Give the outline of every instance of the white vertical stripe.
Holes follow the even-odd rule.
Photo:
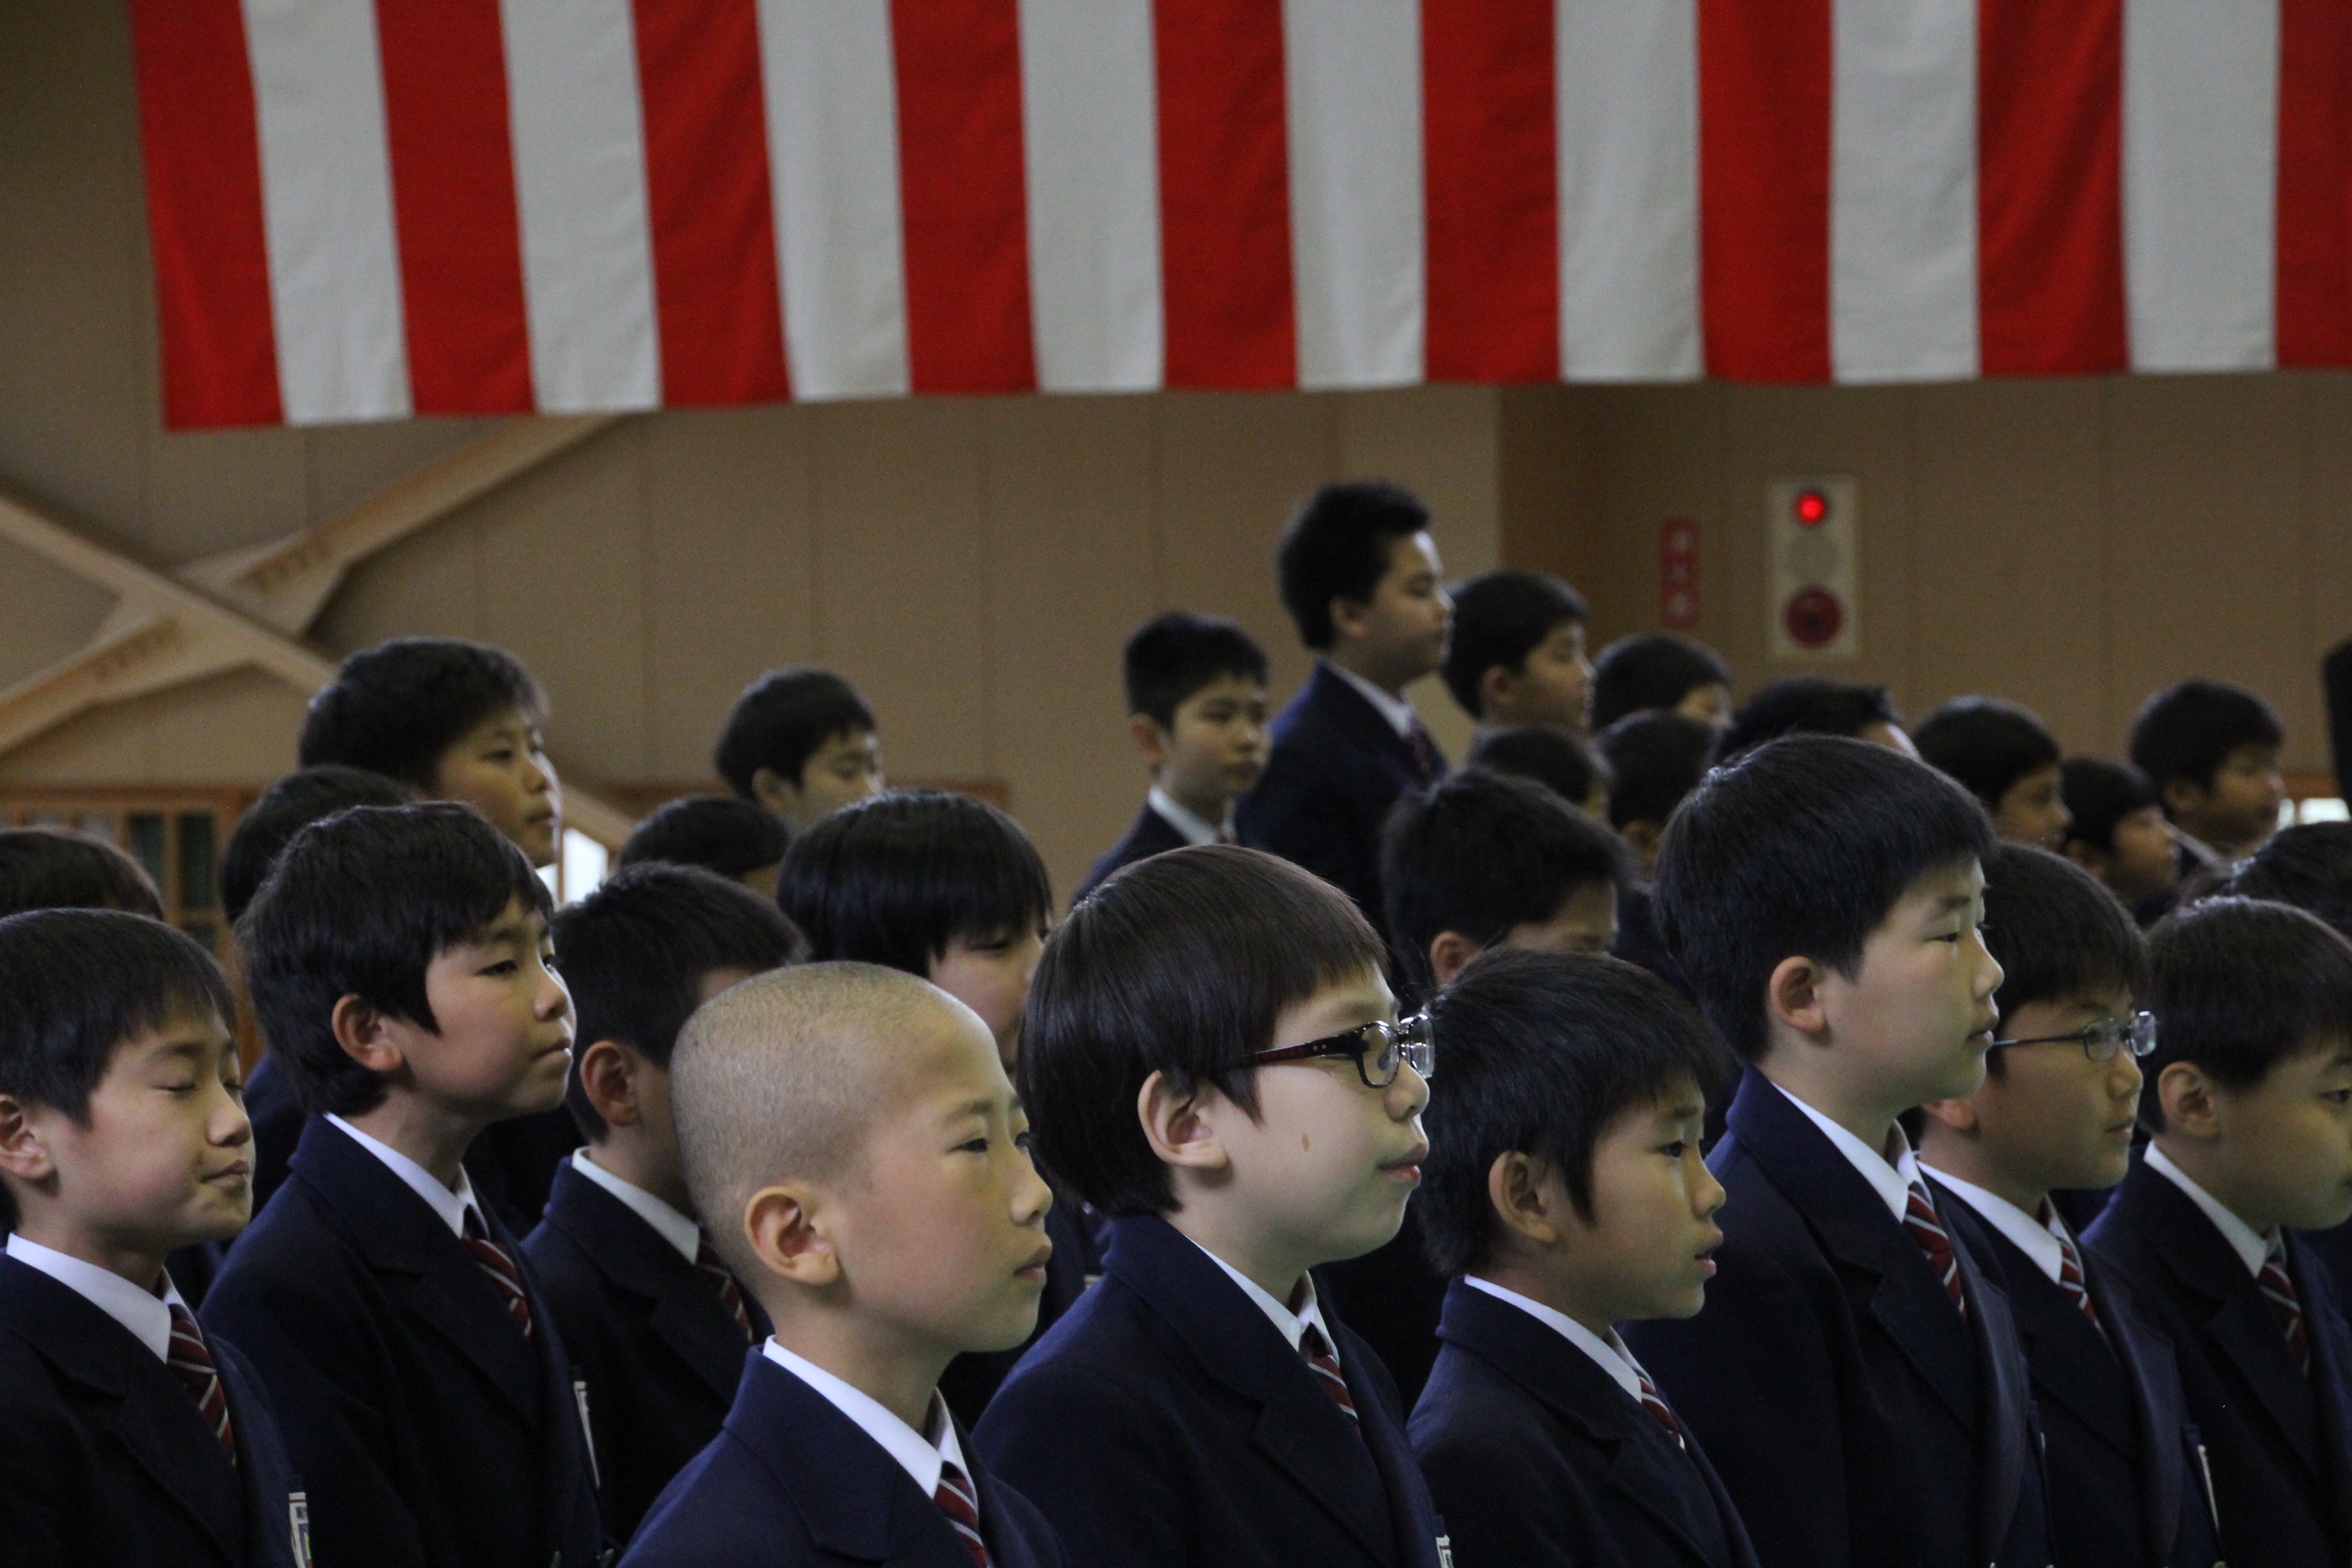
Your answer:
[[[1157,171],[1156,88],[1151,0],[1019,0],[1029,258],[1038,375],[1042,390],[1065,392],[1150,390],[1161,384],[1164,355]]]
[[[1702,373],[1698,264],[1696,0],[1557,0],[1555,14],[1561,358],[1563,376],[1573,381],[1696,379]]]
[[[545,413],[645,408],[659,405],[661,390],[641,109],[629,0],[501,0],[529,334],[537,407]]]
[[[2278,0],[2128,0],[2126,7],[2123,129],[2125,252],[2133,368],[2174,371],[2266,368],[2274,363],[2275,199],[2280,27]]]
[[[245,0],[244,17],[256,93],[267,246],[281,395],[289,424],[406,416],[411,411],[380,59],[371,0]]]
[[[1423,376],[1425,309],[1420,20],[1418,0],[1283,0],[1289,190],[1300,386],[1389,386],[1418,381]]]
[[[1834,6],[1831,244],[1832,374],[1842,382],[1875,382],[1971,377],[1979,369],[1977,207],[1976,0],[1837,0]]]
[[[899,395],[910,390],[890,0],[759,0],[761,61],[789,367],[795,396],[810,399]]]

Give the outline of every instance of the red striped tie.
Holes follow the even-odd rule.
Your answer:
[[[2064,1235],[2057,1235],[2062,1255],[2059,1282],[2063,1289],[2074,1300],[2079,1310],[2095,1329],[2100,1327],[2099,1319],[2087,1289],[2086,1278],[2082,1267],[2079,1252],[2072,1239]]]
[[[2301,1374],[2308,1379],[2311,1366],[2306,1328],[2297,1291],[2284,1264],[2284,1238],[2273,1237],[2257,1279],[2263,1295],[2281,1326],[2288,1350]]]
[[[743,1335],[748,1345],[754,1338],[753,1328],[743,1302],[740,1285],[714,1247],[706,1233],[699,1233],[695,1267],[714,1286],[721,1303]]]
[[[1360,1417],[1339,1362],[1329,1342],[1315,1324],[1304,1325],[1299,1349],[1323,1389],[1353,1425],[1359,1425]]]
[[[507,1312],[527,1341],[532,1338],[533,1329],[530,1310],[517,1264],[502,1246],[488,1238],[478,1213],[469,1205],[465,1212],[462,1241],[483,1274],[495,1285]]]
[[[1687,1450],[1686,1439],[1678,1418],[1666,1404],[1645,1371],[1636,1366],[1635,1371],[1638,1382],[1641,1402],[1644,1408],[1675,1439],[1678,1447]]]
[[[1909,1182],[1904,1226],[1917,1245],[1955,1306],[1966,1317],[1966,1305],[1957,1255],[1924,1183],[1916,1178]]]
[[[936,1504],[948,1520],[978,1568],[990,1568],[991,1558],[981,1531],[977,1493],[969,1479],[954,1464],[943,1461],[940,1482],[933,1497]]]
[[[1405,738],[1413,756],[1415,766],[1424,783],[1433,783],[1446,775],[1446,763],[1429,733],[1416,719],[1412,724]]]
[[[234,1465],[236,1458],[235,1436],[225,1393],[211,1353],[195,1319],[182,1303],[169,1305],[171,1331],[167,1366],[181,1381]]]

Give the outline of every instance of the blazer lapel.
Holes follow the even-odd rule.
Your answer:
[[[1410,744],[1372,704],[1323,662],[1318,661],[1312,679],[1308,700],[1359,746],[1390,757],[1412,777],[1420,778],[1420,765]]]
[[[2312,1384],[2319,1393],[2323,1473],[2327,1495],[2334,1500],[2340,1528],[2352,1512],[2352,1336],[2335,1295],[2328,1270],[2298,1237],[2289,1234],[2290,1264],[2305,1307],[2313,1354]]]
[[[1979,1426],[1980,1489],[1980,1540],[1989,1553],[2008,1539],[2023,1485],[2028,1445],[2034,1440],[2027,1414],[2031,1394],[2007,1294],[1979,1270],[1963,1249],[1958,1255],[1969,1311],[1968,1325],[1972,1333],[1985,1417]]]
[[[568,1160],[558,1168],[545,1219],[572,1239],[613,1284],[645,1304],[648,1330],[669,1346],[722,1401],[732,1397],[747,1341],[722,1308],[709,1281],[646,1222],[612,1194],[574,1170]],[[744,1292],[747,1312],[755,1305]]]
[[[2186,1405],[2172,1343],[2143,1313],[2122,1284],[2085,1248],[2082,1260],[2089,1288],[2111,1347],[2135,1398],[2145,1510],[2145,1528],[2161,1560],[2168,1561],[2179,1530],[2183,1488],[2188,1483],[2185,1449]]]

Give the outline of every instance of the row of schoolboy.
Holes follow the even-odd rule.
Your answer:
[[[567,1076],[552,1039],[571,1033],[532,915],[544,915],[526,859],[469,814],[362,810],[302,837],[242,926],[257,1009],[299,1099],[320,1113],[303,1131],[289,1193],[239,1247],[205,1310],[261,1376],[190,1322],[149,1356],[188,1386],[187,1413],[229,1469],[209,1535],[264,1557],[278,1531],[266,1403],[274,1398],[328,1561],[539,1561],[595,1549],[582,1531],[575,1458],[600,1468],[607,1532],[714,1430],[769,1313],[775,1334],[743,1373],[727,1437],[705,1453],[639,1534],[643,1560],[739,1560],[753,1541],[788,1559],[796,1531],[814,1550],[919,1561],[928,1543],[979,1542],[1003,1561],[1427,1561],[1447,1535],[1467,1560],[2034,1561],[2039,1538],[2063,1545],[2064,1464],[2013,1474],[2026,1451],[2000,1420],[2000,1292],[1964,1265],[1985,1228],[1956,1220],[1964,1246],[1917,1256],[1948,1286],[1989,1384],[1977,1482],[1874,1428],[1899,1391],[1864,1387],[1856,1409],[1809,1410],[1845,1359],[1880,1371],[1932,1361],[1940,1321],[1814,1324],[1819,1345],[1778,1295],[1809,1282],[1761,1241],[1805,1196],[1772,1185],[1774,1143],[1801,1130],[1759,1084],[1772,1083],[1832,1147],[1781,1149],[1802,1184],[1852,1155],[1856,1181],[1876,1184],[1890,1140],[1874,1151],[1846,1126],[1955,1086],[1985,1043],[1972,1026],[1993,982],[1966,900],[1946,888],[1948,931],[1912,940],[1952,953],[1939,994],[1915,961],[1870,983],[1874,947],[1916,900],[1985,849],[1982,815],[1927,771],[1829,742],[1792,742],[1710,783],[1698,804],[1719,798],[1717,840],[1679,826],[1657,868],[1665,930],[1724,1037],[1741,1043],[1743,930],[1805,933],[1813,957],[1769,966],[1759,1071],[1744,1079],[1718,1153],[1732,1238],[1711,1260],[1719,1192],[1697,1162],[1699,1091],[1714,1086],[1707,1036],[1651,980],[1570,959],[1491,959],[1440,994],[1425,1026],[1387,1027],[1381,944],[1340,900],[1262,858],[1220,851],[1156,860],[1075,913],[1021,1000],[1048,902],[1034,855],[1007,821],[970,803],[908,796],[827,819],[785,864],[784,902],[827,957],[857,957],[940,979],[976,1013],[868,969],[785,972],[730,991],[666,1064],[682,1021],[705,995],[793,956],[794,935],[767,905],[715,879],[652,868],[626,874],[557,924],[579,1015],[578,1068]],[[145,1253],[222,1229],[241,1121],[205,1083],[235,1077],[215,995],[171,977],[160,927],[98,916],[40,916],[7,929],[31,945],[8,994],[25,996],[37,1072],[3,1089],[9,1191],[28,1209],[0,1278],[22,1293],[28,1272],[75,1289],[74,1253],[128,1264],[128,1279],[160,1278]],[[1444,983],[1481,947],[1602,946],[1592,929],[1614,847],[1549,795],[1474,772],[1401,816],[1390,840],[1391,934],[1424,984]],[[1449,1523],[1440,1524],[1399,1432],[1394,1388],[1306,1270],[1375,1250],[1396,1229],[1407,1194],[1445,1275],[1444,1350],[1412,1440]],[[2038,874],[2060,916],[2046,963],[2076,1012],[2105,1006],[2056,1040],[2005,1026],[2042,999],[2001,991],[2002,1065],[2053,1058],[2099,1067],[2108,1087],[2096,1145],[2120,1169],[2113,1088],[2147,1031],[2128,1029],[2130,967],[2067,946],[2092,884],[2035,859],[1996,863],[1993,900]],[[27,1545],[109,1561],[105,1540],[72,1529],[152,1531],[56,1411],[24,1402],[47,1465],[25,1472]],[[592,1149],[559,1165],[546,1220],[520,1247],[488,1203],[473,1203],[474,1135],[564,1092]],[[1923,1194],[1934,1227],[1979,1191],[2029,1214],[2052,1185],[2098,1185],[2029,1154],[2022,1177],[1970,1163],[2000,1122],[1990,1086],[1953,1113],[1958,1150],[1939,1163],[1953,1181]],[[2339,1465],[2340,1329],[2298,1253],[2284,1273],[2299,1310],[2316,1409],[2315,1463]],[[121,1122],[110,1113],[132,1075],[168,1059],[182,1108],[177,1166],[158,1156],[147,1200],[159,1214],[125,1214],[142,1200],[90,1176],[124,1164],[123,1149],[171,1142],[154,1107]],[[1045,1301],[1068,1321],[1030,1355],[977,1430],[973,1458],[929,1391],[976,1368],[972,1409]],[[2250,1518],[2278,1522],[2235,1429],[2195,1447],[2209,1522],[2248,1488]],[[1616,1337],[1617,1321],[1686,1313],[1722,1268],[1716,1310],[1694,1324],[1734,1342],[1643,1343],[1661,1384]],[[1065,1202],[1046,1208],[992,1061],[1013,1061]],[[1039,1243],[1076,1198],[1112,1220],[1105,1279],[1073,1311],[1095,1237]],[[455,795],[514,760],[449,742],[411,787]],[[1875,843],[1875,876],[1802,900],[1822,843]],[[1534,917],[1477,908],[1475,864],[1525,869]],[[2258,1108],[2269,1059],[2212,1063],[2203,1106],[2242,1098]],[[1446,1096],[1431,1112],[1426,1166],[1413,1129],[1432,1066],[1423,1033],[1445,1041]],[[2227,1172],[2159,1160],[2189,1196],[2234,1189]],[[1755,870],[1747,909],[1712,906],[1717,867]],[[2331,947],[2284,965],[2285,990],[2326,985]],[[504,823],[528,843],[538,812],[526,769]],[[460,728],[514,731],[528,759],[529,700]],[[2148,1534],[2149,1554],[2057,1561],[2195,1561]],[[1780,970],[1818,966],[1784,1017]],[[2013,1480],[2021,1500],[1994,1547],[1993,1513]],[[1770,1194],[1744,1203],[1735,1153]]]

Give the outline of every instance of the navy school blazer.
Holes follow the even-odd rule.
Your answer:
[[[2342,1565],[2352,1560],[2347,1513],[2352,1510],[2352,1339],[2324,1268],[2318,1267],[2297,1236],[2288,1236],[2288,1264],[2303,1309],[2314,1364],[2308,1380],[2293,1364],[2280,1327],[2244,1262],[2185,1192],[2137,1158],[2085,1240],[2095,1258],[2126,1281],[2174,1344],[2189,1418],[2199,1429],[2211,1477],[2222,1556],[2233,1564]]]
[[[1275,854],[1322,878],[1351,897],[1378,931],[1387,930],[1379,866],[1381,837],[1390,809],[1403,793],[1435,782],[1443,774],[1424,774],[1409,744],[1365,697],[1319,660],[1310,679],[1273,721],[1268,764],[1257,786],[1237,805],[1236,827],[1243,844]]]
[[[183,1384],[148,1347],[80,1293],[16,1258],[0,1256],[0,1555],[14,1568],[296,1568],[295,1531],[303,1499],[268,1403],[249,1363],[220,1337],[206,1335],[228,1406],[238,1455],[233,1466]]]
[[[1969,1311],[1963,1321],[1916,1246],[1872,1187],[1812,1121],[1753,1067],[1747,1068],[1727,1117],[1727,1134],[1707,1161],[1728,1196],[1717,1219],[1727,1236],[1703,1310],[1688,1321],[1651,1320],[1620,1330],[1717,1466],[1766,1568],[1981,1568],[2047,1563],[2026,1371],[2004,1293],[1956,1247]]]
[[[1324,1318],[1360,1417],[1355,1429],[1279,1331],[1207,1254],[1159,1216],[1112,1219],[1103,1277],[1003,1384],[975,1436],[989,1465],[1046,1515],[1075,1562],[1133,1568],[1438,1568],[1440,1525],[1409,1446],[1394,1386],[1369,1346],[1326,1308]]]
[[[1457,1568],[1538,1568],[1548,1563],[1608,1568],[1755,1568],[1756,1559],[1740,1520],[1711,1464],[1695,1440],[1685,1449],[1583,1351],[1527,1311],[1456,1279],[1448,1287],[1438,1332],[1444,1346],[1409,1425],[1412,1444],[1448,1531]]]
[[[2095,1330],[2071,1297],[2018,1246],[1930,1177],[1947,1228],[2008,1294],[2028,1367],[2043,1449],[2046,1512],[2053,1561],[2059,1568],[2213,1568],[2219,1552],[2172,1345],[2119,1278],[2084,1248],[2082,1262],[2100,1327]]]
[[[1071,899],[1073,906],[1117,871],[1152,856],[1189,846],[1191,841],[1147,802],[1126,835],[1090,868]]]
[[[605,1528],[625,1543],[664,1486],[720,1431],[740,1380],[744,1350],[771,1332],[766,1314],[747,1290],[741,1297],[754,1333],[749,1341],[723,1307],[714,1283],[629,1207],[565,1161],[556,1171],[546,1216],[523,1243],[577,1373],[587,1384],[593,1445]]]
[[[938,1507],[884,1448],[814,1390],[754,1349],[745,1360],[737,1394],[720,1435],[683,1470],[649,1511],[622,1563],[631,1568],[816,1568],[820,1565],[887,1564],[894,1568],[973,1568],[967,1548]],[[994,1568],[1057,1568],[1065,1557],[1046,1521],[1017,1492],[987,1472],[960,1426],[958,1432],[980,1500],[982,1530]]]
[[[526,1342],[474,1258],[428,1205],[357,1142],[320,1117],[306,1126],[285,1185],[236,1244],[204,1309],[205,1325],[247,1350],[275,1403],[289,1449],[301,1458],[318,1561],[333,1568],[582,1568],[597,1561],[603,1543],[584,1436],[562,1333],[530,1263],[494,1214],[487,1217],[492,1237],[517,1257],[536,1329]]]

